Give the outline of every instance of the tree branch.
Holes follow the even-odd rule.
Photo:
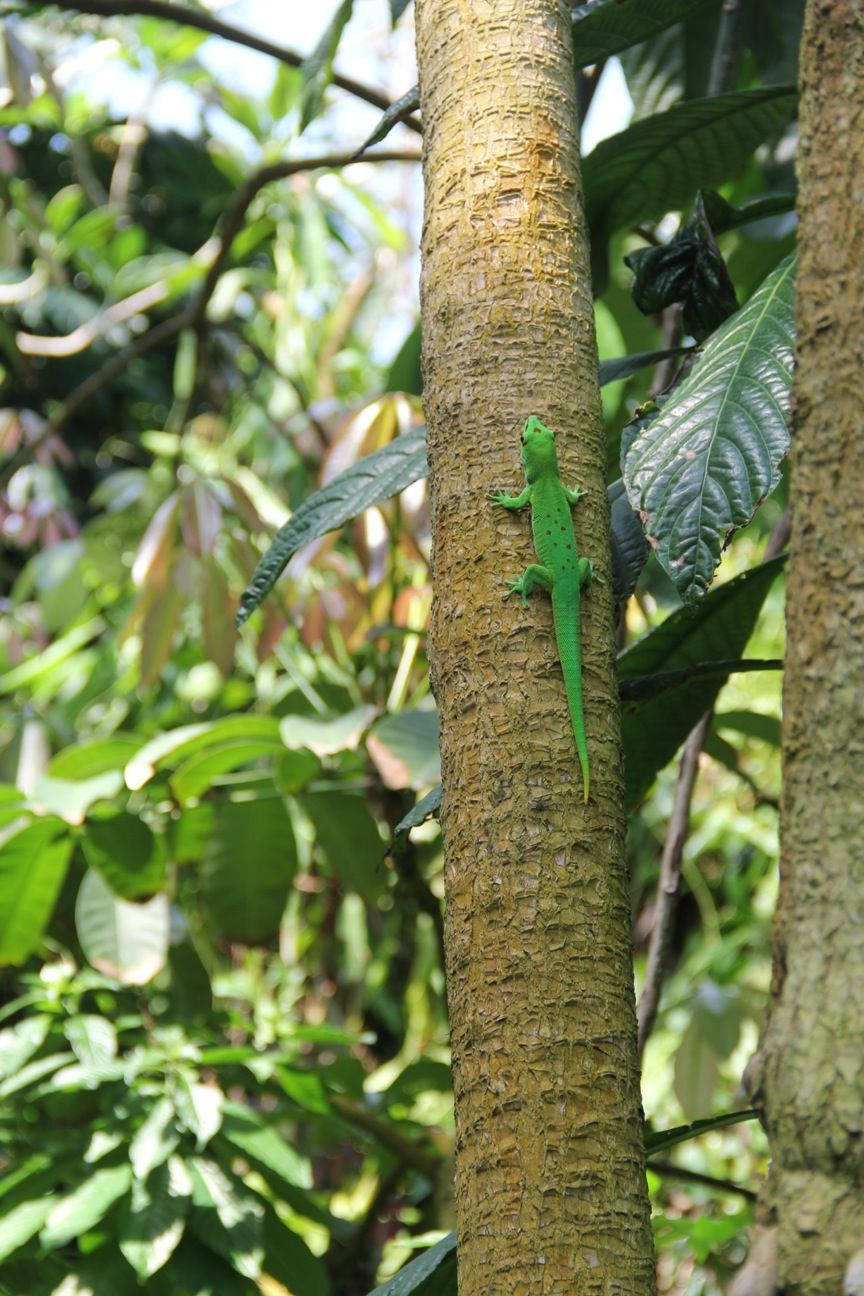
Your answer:
[[[714,1177],[704,1173],[681,1167],[669,1162],[652,1160],[649,1154],[648,1161],[649,1169],[663,1177],[673,1178],[681,1181],[701,1184],[716,1190],[738,1194],[750,1201],[756,1201],[758,1194],[753,1190],[738,1184],[732,1180]]]
[[[654,924],[650,939],[645,983],[638,1005],[638,1048],[641,1056],[655,1020],[663,984],[667,975],[672,933],[680,883],[682,857],[688,829],[691,800],[698,771],[699,758],[713,715],[713,709],[707,712],[688,736],[680,763],[673,807],[664,844],[657,895]]]
[[[267,55],[290,67],[300,68],[305,60],[301,55],[227,23],[204,11],[190,9],[165,0],[79,0],[53,0],[55,7],[65,11],[73,11],[101,16],[149,16],[197,29]],[[331,83],[384,112],[391,107],[391,101],[383,94],[350,78],[334,73]],[[414,132],[422,134],[422,127],[416,118],[402,118],[405,125]]]
[[[257,193],[269,183],[298,173],[327,167],[338,168],[352,163],[352,155],[345,153],[275,163],[253,172],[235,193],[222,216],[216,242],[216,250],[198,294],[186,308],[155,325],[86,379],[58,406],[37,435],[13,454],[0,469],[0,488],[5,487],[15,472],[32,458],[36,451],[61,429],[83,405],[118,376],[133,361],[188,327],[200,333],[204,326],[207,305],[228,259],[233,241],[242,228],[247,210]],[[420,161],[420,154],[394,150],[365,155],[363,162]]]

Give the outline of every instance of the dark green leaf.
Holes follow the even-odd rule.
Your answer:
[[[641,571],[647,559],[648,547],[639,519],[630,506],[622,480],[618,479],[607,488],[611,507],[611,550],[613,595],[617,602],[625,602],[634,591]]]
[[[230,1260],[240,1274],[255,1279],[260,1276],[263,1253],[262,1236],[263,1204],[238,1181],[225,1173],[215,1161],[194,1156],[187,1164],[193,1180],[193,1205],[189,1218],[189,1226],[198,1238],[218,1254]]]
[[[631,46],[650,39],[675,23],[698,11],[718,5],[718,0],[590,0],[571,8],[576,68],[594,65]]]
[[[301,1296],[329,1296],[332,1289],[325,1265],[311,1252],[303,1239],[280,1220],[273,1210],[268,1209],[264,1220],[264,1270],[288,1291]]]
[[[583,161],[586,210],[592,230],[610,233],[622,227],[660,217],[665,212],[683,209],[692,201],[697,190],[723,183],[745,166],[756,147],[772,137],[792,119],[796,105],[795,88],[782,86],[742,91],[685,103],[638,123],[599,144]]]
[[[131,1196],[118,1227],[118,1241],[121,1252],[143,1282],[163,1267],[170,1259],[183,1236],[189,1201],[188,1196],[178,1194],[168,1166],[162,1165],[152,1172],[146,1183],[139,1180],[133,1184]]]
[[[714,721],[715,728],[720,731],[730,729],[756,739],[778,748],[781,741],[781,723],[779,718],[775,716],[746,710],[732,710],[716,714]]]
[[[409,788],[417,789],[440,779],[440,758],[438,736],[438,715],[436,710],[416,709],[387,715],[376,721],[366,739],[367,749],[386,787],[398,790]]]
[[[279,1133],[278,1126],[252,1110],[234,1103],[226,1102],[223,1109],[223,1120],[218,1143],[228,1142],[235,1153],[239,1152],[253,1166],[269,1176],[274,1176],[279,1186],[287,1184],[293,1187],[311,1188],[311,1174],[309,1165]]]
[[[106,818],[89,819],[80,838],[87,863],[100,872],[116,895],[131,900],[154,894],[164,886],[166,861],[163,843],[137,815],[130,813],[119,813]]]
[[[753,1109],[744,1109],[717,1115],[663,1131],[646,1131],[645,1146],[648,1157],[657,1156],[675,1145],[691,1140],[711,1131],[758,1118],[757,1112]]]
[[[439,784],[420,799],[414,806],[399,822],[394,829],[392,850],[397,851],[403,847],[408,834],[412,828],[424,822],[431,817],[437,816],[440,809],[441,799],[441,786]]]
[[[394,27],[399,19],[408,7],[410,0],[389,0],[392,23]]]
[[[681,669],[724,659],[728,653],[743,653],[765,598],[784,561],[781,557],[751,570],[712,591],[694,612],[683,607],[618,658],[619,679],[623,681],[672,669]],[[631,811],[647,793],[657,773],[669,762],[692,728],[713,703],[724,680],[724,675],[697,675],[676,692],[673,705],[665,694],[642,702],[624,703],[622,717],[625,755],[626,805]]]
[[[271,938],[278,932],[296,863],[296,848],[289,818],[281,800],[274,797],[265,800],[226,800],[217,806],[213,834],[207,846],[202,865],[202,886],[207,905],[220,932],[229,938],[251,944],[261,943]]]
[[[655,351],[631,354],[613,360],[599,361],[599,382],[601,387],[608,384],[625,379],[645,368],[653,366],[667,359],[688,354],[691,348],[677,347]]]
[[[342,0],[315,49],[303,63],[301,70],[304,80],[301,96],[301,116],[300,127],[301,133],[322,110],[325,91],[331,80],[333,63],[343,31],[351,17],[353,8],[353,0]]]
[[[450,1234],[403,1267],[396,1276],[377,1288],[369,1296],[456,1296],[457,1289],[456,1240],[455,1232]]]
[[[653,672],[647,675],[634,676],[625,680],[619,680],[619,695],[623,702],[641,702],[678,688],[698,678],[712,676],[724,681],[731,674],[767,670],[774,671],[783,669],[782,659],[727,658],[713,661],[701,662],[674,670]]]
[[[381,891],[385,879],[379,868],[384,847],[374,819],[364,799],[352,794],[335,790],[331,792],[309,793],[297,799],[314,826],[316,843],[326,858],[333,872],[347,888],[371,899]]]
[[[425,428],[421,426],[411,430],[381,449],[367,456],[304,501],[277,535],[258,567],[240,602],[236,623],[243,624],[273,587],[295,552],[304,545],[337,528],[366,509],[384,501],[425,475],[427,470]]]
[[[788,450],[790,394],[794,349],[794,257],[785,259],[749,302],[711,337],[700,360],[657,415],[627,446],[621,466],[631,502],[641,517],[660,561],[685,602],[695,602],[710,583],[722,547],[731,531],[749,521],[759,503],[779,483],[781,462]]]
[[[397,124],[406,116],[420,107],[419,86],[415,85],[386,109],[372,132],[365,140],[355,154],[358,158],[368,149],[383,140],[393,128]],[[411,390],[406,388],[387,388],[387,390]]]
[[[418,396],[422,395],[423,387],[421,359],[421,330],[419,321],[406,338],[391,365],[385,380],[383,390],[387,392],[404,392]]]

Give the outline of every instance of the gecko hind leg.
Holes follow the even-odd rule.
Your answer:
[[[527,599],[535,588],[539,587],[551,593],[553,582],[552,575],[548,568],[537,564],[532,564],[527,567],[522,577],[516,580],[507,582],[508,590],[503,597],[506,601],[513,594],[520,594],[523,607],[527,607]]]

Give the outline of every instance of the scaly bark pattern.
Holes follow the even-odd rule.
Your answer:
[[[424,133],[425,212],[422,286],[425,392],[432,494],[435,592],[431,653],[442,726],[447,970],[457,1116],[456,1196],[460,1296],[645,1296],[655,1288],[644,1166],[630,943],[629,891],[623,853],[622,786],[609,559],[609,525],[586,232],[581,208],[574,77],[568,5],[561,0],[417,0],[416,21]],[[563,480],[589,490],[574,512],[579,547],[606,579],[583,598],[583,683],[592,778],[586,807],[547,599],[537,598],[527,610],[502,601],[506,578],[520,573],[533,556],[528,516],[504,516],[485,500],[489,488],[520,490],[520,428],[532,413],[557,431]]]
[[[786,1296],[837,1296],[850,1258],[864,1245],[864,840],[864,566],[862,394],[864,362],[864,0],[809,0],[802,47],[799,188],[798,350],[792,467],[793,515],[787,594],[788,642],[784,691],[781,887],[776,924],[772,1007],[760,1074],[773,1161],[767,1196],[776,1219],[779,1289]]]

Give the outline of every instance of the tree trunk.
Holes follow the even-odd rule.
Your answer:
[[[586,232],[581,203],[573,62],[568,5],[561,0],[417,0],[416,25],[424,126],[423,351],[433,517],[435,603],[430,652],[442,727],[447,969],[457,1120],[456,1195],[460,1294],[481,1296],[642,1296],[655,1289],[645,1176],[630,945],[629,889],[623,854],[622,782],[603,440]],[[555,646],[549,600],[538,595],[527,609],[501,601],[505,582],[533,560],[527,516],[494,511],[485,498],[489,488],[522,489],[518,433],[532,413],[556,430],[564,482],[589,491],[574,511],[580,548],[606,578],[583,597],[583,670],[592,792],[586,807]]]
[[[792,463],[793,517],[787,597],[788,641],[784,693],[781,885],[776,924],[772,1009],[762,1050],[761,1085],[773,1163],[765,1197],[775,1217],[779,1290],[788,1296],[864,1294],[864,1251],[859,1258],[858,1285],[843,1286],[844,1271],[864,1243],[864,843],[864,554],[861,493],[864,471],[861,386],[864,362],[864,0],[809,0],[802,47],[796,410]]]

